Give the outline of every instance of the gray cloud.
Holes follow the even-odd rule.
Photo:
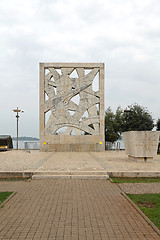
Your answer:
[[[72,1],[74,0],[46,0],[48,1],[36,0],[21,1],[15,0],[1,0],[0,5],[0,78],[1,84],[0,91],[1,111],[1,116],[0,133],[16,135],[16,120],[12,111],[17,105],[25,111],[20,120],[20,135],[38,136],[39,80],[39,62],[105,62],[105,89],[106,95],[105,97],[106,107],[111,106],[114,110],[119,104],[123,107],[136,102],[146,107],[152,112],[155,119],[160,117],[160,105],[159,96],[160,82],[159,84],[160,70],[159,66],[160,58],[160,29],[159,25],[160,17],[160,7],[159,0],[135,0],[131,1],[123,0],[100,0],[96,2],[92,0]]]

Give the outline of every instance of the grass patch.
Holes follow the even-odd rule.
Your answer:
[[[11,192],[0,192],[0,204],[2,204],[2,202],[3,202],[13,193]]]
[[[145,177],[131,177],[133,178],[125,177],[115,177],[111,178],[114,183],[160,183],[160,177],[149,178]]]
[[[160,229],[160,194],[127,194],[128,197],[138,206],[151,221]]]

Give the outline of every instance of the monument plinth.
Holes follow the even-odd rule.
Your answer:
[[[125,148],[125,150],[129,158],[138,161],[143,161],[141,162],[153,160],[152,159],[157,155],[158,144],[160,133],[159,131],[130,131],[126,132],[123,132],[123,137]]]

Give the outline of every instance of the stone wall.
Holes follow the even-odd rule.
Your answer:
[[[104,63],[40,63],[40,150],[43,151],[104,151],[104,73]]]

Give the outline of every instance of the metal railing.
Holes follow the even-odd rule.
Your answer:
[[[110,142],[106,142],[105,145],[105,150],[118,150],[116,151],[121,150],[121,146],[120,142],[116,142],[112,143]]]
[[[38,142],[25,142],[24,145],[24,149],[27,150],[39,150],[40,148],[40,143]]]

